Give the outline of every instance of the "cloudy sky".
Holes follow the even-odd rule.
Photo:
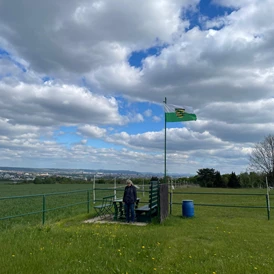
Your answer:
[[[167,123],[167,173],[194,173],[201,168],[214,168],[222,173],[243,172],[248,168],[248,157],[253,146],[269,134],[274,134],[274,50],[274,9],[273,0],[101,0],[97,1],[91,0],[0,0],[0,166],[106,169],[125,169],[143,172],[164,172],[164,118],[163,101],[166,96],[168,103],[191,108],[199,120],[182,123]]]

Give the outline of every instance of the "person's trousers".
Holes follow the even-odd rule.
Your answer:
[[[134,203],[132,204],[125,203],[124,207],[125,206],[126,221],[129,222],[134,222],[135,218],[134,207]]]

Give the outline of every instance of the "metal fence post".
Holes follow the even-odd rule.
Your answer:
[[[144,183],[144,177],[143,180],[143,192],[142,193],[144,198],[144,192],[145,188]]]
[[[46,207],[46,197],[47,196],[43,195],[43,202],[42,209],[43,207],[42,212],[42,223],[44,226],[45,221]]]
[[[117,196],[116,198],[116,187],[117,189],[116,182],[116,176],[114,179],[114,198],[116,201]]]
[[[95,204],[96,197],[95,194],[95,176],[94,174],[93,187],[93,204]]]
[[[88,189],[87,194],[87,213],[90,213],[90,192]]]
[[[170,216],[172,213],[172,192],[170,192]]]
[[[266,194],[266,202],[267,212],[268,220],[270,220],[270,209],[269,198],[269,194]]]

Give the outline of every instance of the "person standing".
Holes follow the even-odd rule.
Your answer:
[[[134,210],[136,199],[137,201],[137,193],[136,189],[131,180],[128,179],[126,182],[127,186],[125,188],[124,192],[123,199],[125,210],[126,216],[126,220],[129,224],[129,222],[134,222],[135,218]]]

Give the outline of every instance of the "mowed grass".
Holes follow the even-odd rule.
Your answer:
[[[65,218],[82,214],[87,212],[87,190],[90,190],[90,213],[94,215],[93,206],[93,201],[92,184],[54,184],[50,185],[20,184],[2,184],[0,185],[0,218],[11,216],[21,215],[32,212],[42,211],[43,207],[43,196],[27,197],[27,195],[46,194],[46,201],[45,205],[47,209],[45,222],[47,223],[59,221]],[[10,228],[15,225],[22,224],[36,225],[42,223],[42,212],[26,216],[4,220],[0,220],[0,230]],[[96,190],[96,199],[100,199],[104,196],[114,194],[113,189],[107,190]],[[113,187],[113,185],[96,185],[96,187],[100,187],[105,189]],[[1,199],[4,197],[19,197],[12,199]],[[117,196],[121,196],[123,191],[117,191]],[[71,191],[81,191],[79,192],[65,194],[65,192],[69,192]],[[84,203],[67,207],[66,206],[70,204],[76,204],[78,203]]]
[[[90,218],[92,214],[81,214],[56,222],[51,222],[44,226],[38,225],[34,226],[21,224],[4,230],[0,233],[0,259],[1,273],[160,273],[273,273],[274,265],[274,237],[273,233],[274,219],[267,220],[266,209],[223,208],[195,206],[195,218],[182,218],[182,205],[174,205],[172,213],[163,224],[153,223],[143,227],[131,225],[117,224],[83,224],[83,220]],[[174,194],[173,198],[179,203],[185,199],[193,199],[195,203],[224,203],[237,205],[247,203],[251,205],[265,205],[265,196],[224,196],[220,198],[221,195],[198,195]],[[264,193],[266,190],[236,190],[178,189],[174,192],[201,191],[248,193]]]

